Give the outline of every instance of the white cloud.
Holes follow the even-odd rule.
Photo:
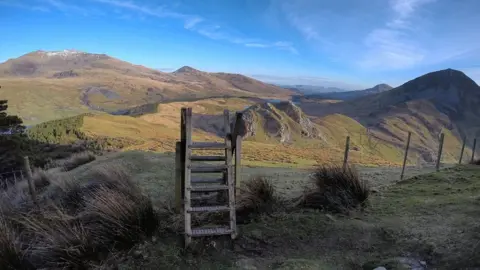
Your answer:
[[[368,48],[363,58],[358,63],[361,68],[366,68],[399,69],[413,67],[423,62],[426,56],[425,50],[417,43],[412,35],[411,20],[415,15],[416,10],[422,6],[436,0],[390,0],[390,7],[393,12],[393,16],[386,23],[385,27],[374,29],[364,38],[364,45]]]
[[[194,26],[203,21],[203,18],[197,17],[194,17],[190,18],[185,21],[184,28],[187,29],[192,29]]]
[[[68,4],[60,0],[42,0],[45,4],[49,5],[63,12],[72,12],[79,13],[85,16],[87,16],[93,13],[95,13],[95,11],[86,9],[76,5],[69,3]]]
[[[164,6],[150,7],[137,4],[133,2],[120,0],[92,0],[97,2],[114,6],[118,8],[122,8],[133,11],[139,12],[146,15],[162,18],[171,18],[183,20],[184,28],[188,30],[199,34],[210,39],[226,41],[235,44],[239,44],[246,47],[257,48],[273,48],[290,52],[294,54],[298,54],[298,52],[291,43],[282,41],[272,42],[265,42],[261,40],[242,36],[234,31],[221,26],[196,15],[185,14],[172,11]],[[56,0],[47,0],[50,1],[58,1]]]
[[[279,42],[269,43],[247,43],[243,44],[247,47],[264,48],[276,48],[282,50],[288,51],[294,54],[299,54],[298,52],[290,42],[278,41]]]

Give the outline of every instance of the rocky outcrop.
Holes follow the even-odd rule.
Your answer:
[[[78,77],[80,75],[72,70],[67,70],[69,71],[64,71],[53,74],[53,77],[58,79],[74,77]]]
[[[303,112],[300,108],[290,101],[285,102],[281,102],[275,105],[278,109],[284,112],[293,120],[300,125],[302,135],[306,137],[313,138],[318,138],[320,134],[319,130],[314,124]]]
[[[254,137],[258,134],[260,130],[270,137],[276,138],[283,143],[290,142],[296,134],[306,138],[320,138],[321,136],[320,131],[312,121],[303,113],[301,109],[291,102],[281,102],[274,105],[270,103],[257,104],[246,109],[243,114],[241,133],[244,138]]]

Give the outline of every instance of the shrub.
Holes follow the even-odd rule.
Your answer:
[[[480,165],[480,159],[478,159],[471,161],[470,164],[475,165]]]
[[[355,208],[359,206],[364,206],[369,196],[369,189],[365,181],[361,180],[355,168],[351,167],[343,168],[342,166],[334,165],[324,165],[318,167],[311,176],[312,182],[313,180],[316,186],[314,191],[307,192],[303,197],[300,203],[305,207],[340,212]]]
[[[90,182],[83,184],[74,182],[69,178],[62,180],[59,176],[46,177],[51,185],[39,195],[40,204],[37,209],[28,204],[28,196],[24,196],[24,203],[13,204],[0,201],[0,215],[5,209],[8,213],[7,219],[16,226],[5,227],[0,221],[0,262],[3,270],[3,265],[12,265],[13,269],[30,269],[22,265],[32,265],[31,269],[45,268],[88,269],[93,260],[97,262],[103,261],[110,252],[130,247],[144,237],[150,235],[157,229],[158,218],[150,201],[133,182],[128,173],[121,166],[105,166],[94,169]],[[15,233],[21,236],[16,238]],[[18,263],[23,264],[17,267]]]
[[[256,176],[242,183],[242,188],[240,189],[240,193],[237,199],[237,215],[240,217],[248,216],[252,214],[257,214],[272,211],[279,201],[279,199],[276,195],[275,188],[271,182],[271,181],[264,177],[260,176]]]
[[[5,219],[0,212],[0,269],[35,269],[26,259],[25,261],[24,253],[20,247],[17,234],[9,223]]]
[[[80,166],[90,162],[96,159],[95,155],[93,153],[87,152],[80,152],[82,153],[77,153],[72,155],[68,158],[63,160],[57,161],[54,164],[55,167],[60,167],[64,169],[64,171],[70,171]]]

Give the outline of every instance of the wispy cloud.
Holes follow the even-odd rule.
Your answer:
[[[421,0],[386,0],[370,1],[368,7],[361,1],[335,1],[299,0],[295,1],[283,0],[270,0],[271,5],[276,7],[268,9],[277,11],[277,16],[286,21],[303,36],[306,43],[327,60],[339,65],[364,72],[371,72],[404,70],[429,66],[442,65],[475,57],[480,58],[480,33],[477,28],[480,21],[471,8],[479,3],[474,0],[457,1]]]
[[[371,31],[364,40],[364,44],[368,49],[363,58],[357,63],[364,68],[400,69],[414,66],[422,62],[426,58],[426,53],[420,44],[416,43],[414,37],[412,37],[412,19],[416,16],[416,11],[424,5],[437,0],[390,0],[390,7],[393,12],[393,16],[387,21],[384,27],[378,28]]]
[[[66,13],[72,12],[81,14],[85,16],[91,15],[91,11],[89,10],[73,4],[71,3],[66,3],[61,0],[42,0],[44,3],[54,8]]]
[[[193,18],[186,19],[184,26],[185,29],[191,29],[196,25],[201,22],[205,20],[204,19],[199,17],[191,17]]]
[[[226,28],[197,15],[180,13],[171,10],[165,6],[154,6],[156,7],[140,5],[134,2],[119,0],[92,0],[97,2],[137,12],[146,15],[161,18],[170,18],[182,20],[185,29],[194,32],[210,39],[229,42],[230,43],[242,45],[246,47],[257,48],[272,48],[287,51],[294,54],[298,54],[298,52],[292,43],[282,41],[272,42],[267,42],[257,39],[244,36],[231,29]]]
[[[189,20],[197,16],[193,16],[175,12],[169,10],[164,6],[149,7],[147,6],[139,5],[133,2],[128,1],[116,0],[93,0],[93,1],[106,4],[139,12],[148,15],[163,18],[175,18],[180,19]]]

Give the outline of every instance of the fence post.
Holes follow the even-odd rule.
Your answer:
[[[182,159],[181,142],[177,141],[175,147],[175,210],[177,213],[181,213],[183,206],[183,195],[182,168]]]
[[[472,164],[475,160],[475,154],[476,142],[476,138],[474,138],[472,150],[471,162]]]
[[[411,132],[408,132],[407,145],[406,143],[404,158],[403,163],[402,170],[400,178],[400,180],[403,180],[405,168],[407,159],[408,153],[410,142],[411,136]]]
[[[33,178],[31,169],[28,156],[25,156],[24,159],[24,165],[25,171],[27,175],[27,179],[30,193],[32,198],[32,200],[34,203],[34,204],[38,205],[36,194],[35,186],[33,182]]]
[[[241,156],[242,136],[238,136],[236,137],[235,160],[235,187],[236,193],[235,191],[235,196],[238,197],[240,192],[241,174]]]
[[[347,136],[346,138],[346,142],[344,156],[343,167],[344,171],[347,167],[348,161],[349,148],[350,140],[350,136]]]
[[[462,162],[464,151],[466,143],[467,137],[466,139],[466,135],[465,137],[464,135],[463,142],[462,146],[459,160],[459,164],[463,163]]]
[[[441,133],[439,144],[439,148],[437,156],[436,169],[438,171],[439,171],[441,162],[441,157],[443,148],[444,138],[444,133]]]

